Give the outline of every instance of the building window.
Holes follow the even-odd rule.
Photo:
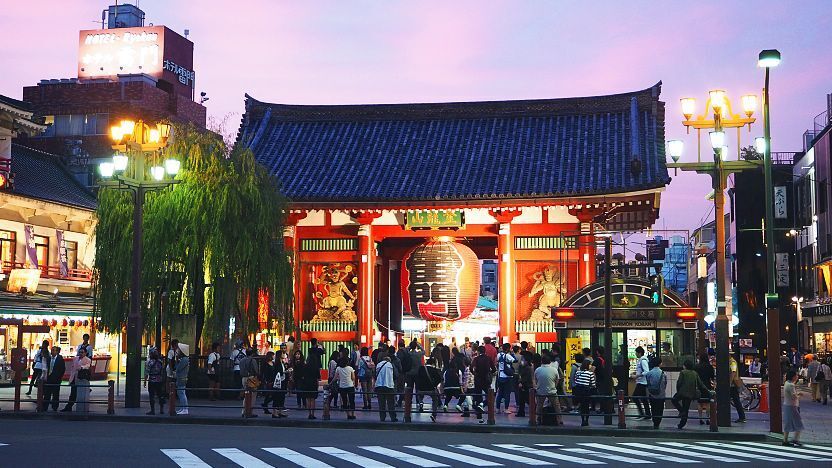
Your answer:
[[[72,269],[78,269],[77,255],[78,247],[78,243],[74,241],[65,241],[67,258],[67,268]]]
[[[16,249],[16,232],[10,231],[0,230],[0,261],[5,268],[7,264],[14,267],[13,262],[14,264]]]
[[[34,236],[36,253],[38,261],[38,265],[41,269],[45,268],[49,266],[49,238],[44,236],[38,236]]]
[[[109,130],[109,114],[105,113],[99,113],[95,114],[81,114],[45,116],[45,124],[49,125],[43,136],[49,137],[60,136],[101,135],[108,134]]]

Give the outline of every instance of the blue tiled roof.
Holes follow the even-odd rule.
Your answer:
[[[659,99],[661,83],[642,91],[606,96],[540,100],[414,104],[308,106],[263,103],[246,95],[246,110],[237,140],[251,148],[257,159],[279,180],[284,194],[294,202],[458,200],[473,199],[567,197],[621,193],[662,187],[670,181],[665,164],[664,143],[664,105]]]
[[[12,148],[11,170],[14,175],[14,185],[12,193],[27,197],[59,203],[65,205],[86,209],[95,210],[97,205],[96,197],[76,180],[56,155],[54,155],[13,143]]]

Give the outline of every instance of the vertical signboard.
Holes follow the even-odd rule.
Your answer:
[[[785,186],[774,186],[774,214],[776,219],[785,219],[788,217],[787,204],[787,194]]]
[[[572,365],[575,361],[575,354],[582,352],[582,341],[580,337],[576,337],[572,338],[566,338],[566,375],[569,375]],[[568,379],[564,379],[566,384],[565,388],[568,392],[571,388],[572,382]]]
[[[56,230],[56,237],[58,246],[59,262],[59,269],[61,277],[68,277],[68,266],[67,253],[66,242],[63,230]]]
[[[24,225],[24,231],[26,247],[26,255],[25,268],[39,268],[36,248],[35,243],[35,238],[32,225]]]
[[[777,287],[789,287],[789,253],[775,253],[775,260],[776,282]]]

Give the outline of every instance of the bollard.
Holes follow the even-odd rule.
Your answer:
[[[769,413],[768,383],[762,383],[759,389],[760,393],[760,398],[759,411],[763,413]]]
[[[617,390],[618,414],[618,429],[626,429],[626,417],[625,413],[624,392],[623,390]]]
[[[528,391],[529,395],[529,426],[537,426],[537,410],[536,391],[533,387]]]
[[[322,420],[330,420],[330,409],[331,401],[330,394],[328,386],[324,388],[324,400],[322,414]]]
[[[495,392],[493,388],[489,388],[487,395],[487,404],[488,414],[487,425],[496,425],[495,414]]]
[[[36,411],[41,412],[45,411],[43,403],[44,397],[44,385],[42,377],[38,382],[37,386],[36,401],[37,408]]]
[[[716,400],[712,396],[710,399],[709,411],[710,427],[710,432],[718,432],[717,415]]]
[[[412,406],[413,390],[413,386],[407,386],[405,390],[404,409],[403,423],[410,423],[411,421]]]
[[[169,382],[168,385],[169,395],[168,406],[169,416],[175,416],[176,414],[175,405],[176,401],[175,382]]]
[[[115,413],[114,408],[114,380],[108,380],[108,398],[107,415],[111,415]],[[153,403],[152,400],[150,403],[152,408]],[[87,405],[87,411],[89,411],[89,405]]]
[[[20,373],[15,371],[14,383],[15,387],[14,406],[14,411],[16,412],[20,411],[21,390],[21,386]]]
[[[246,388],[244,396],[244,409],[243,418],[251,418],[252,414],[253,398],[251,390],[247,389]]]

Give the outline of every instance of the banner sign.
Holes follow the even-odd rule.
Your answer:
[[[9,292],[20,293],[24,288],[30,295],[36,292],[40,277],[41,270],[37,269],[14,269],[10,272],[6,290]]]
[[[645,329],[656,328],[656,320],[612,320],[611,323],[612,328],[641,329]],[[604,320],[595,320],[595,328],[604,328]]]
[[[789,253],[775,253],[775,260],[776,282],[777,287],[789,287]]]
[[[454,229],[464,227],[464,217],[461,210],[444,210],[440,211],[421,211],[407,212],[406,219],[406,229]]]
[[[774,214],[776,219],[785,219],[788,217],[787,210],[787,194],[785,186],[774,186]]]
[[[26,248],[26,260],[25,264],[27,268],[39,268],[36,248],[35,243],[35,238],[32,225],[25,225],[24,229]]]
[[[66,242],[63,230],[56,230],[56,235],[58,247],[59,261],[59,271],[61,277],[68,277],[68,264]]]
[[[579,336],[573,338],[566,338],[566,358],[565,362],[567,375],[569,375],[572,365],[575,362],[574,355],[582,352],[582,340]],[[565,383],[565,391],[570,391],[572,382],[568,379],[564,379]]]

